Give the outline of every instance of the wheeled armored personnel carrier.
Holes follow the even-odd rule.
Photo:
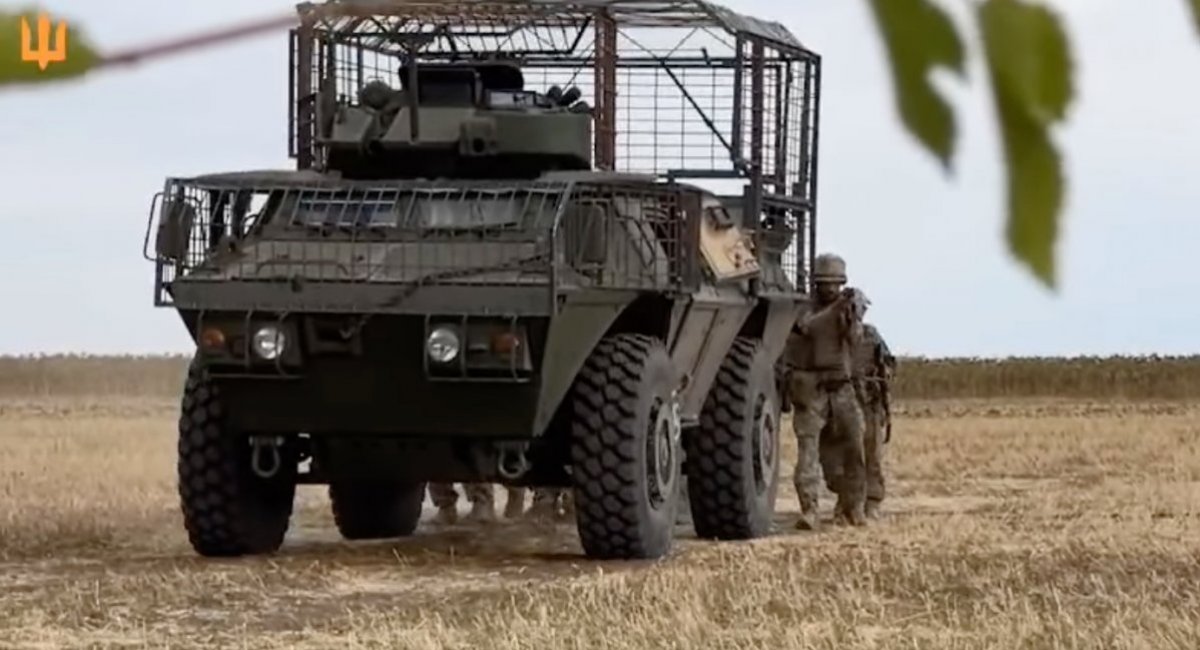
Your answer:
[[[819,59],[785,29],[700,0],[348,1],[301,5],[291,38],[290,151],[297,169],[171,178],[153,202],[145,252],[155,265],[155,304],[175,308],[197,346],[182,398],[178,454],[179,491],[190,542],[202,556],[272,553],[285,537],[297,484],[327,484],[338,529],[348,539],[400,537],[416,531],[427,482],[490,482],[516,486],[569,486],[574,490],[579,535],[586,554],[598,558],[660,558],[672,549],[677,508],[686,497],[698,537],[743,540],[769,531],[779,472],[780,394],[774,371],[794,319],[806,306],[815,224]]]

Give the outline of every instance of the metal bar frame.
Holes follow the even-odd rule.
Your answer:
[[[788,199],[789,213],[796,217],[795,286],[808,288],[812,277],[805,271],[816,254],[817,143],[820,91],[820,57],[789,36],[784,29],[693,0],[592,0],[503,2],[488,0],[401,0],[397,2],[359,2],[343,5],[321,18],[309,12],[313,5],[300,5],[301,25],[291,32],[288,115],[293,129],[288,148],[299,169],[317,169],[322,157],[315,142],[314,104],[311,99],[314,69],[333,57],[314,56],[313,44],[319,38],[357,49],[356,79],[364,78],[363,54],[373,52],[385,58],[397,56],[412,37],[439,39],[417,53],[422,61],[445,61],[471,49],[471,39],[510,40],[511,52],[521,52],[523,66],[545,75],[590,73],[594,114],[592,153],[596,170],[644,171],[679,179],[745,179],[743,220],[747,228],[756,228],[765,204],[779,205],[778,199]],[[662,167],[629,167],[636,155],[649,162],[651,156],[624,123],[645,131],[648,123],[628,115],[628,94],[617,88],[660,73],[671,80],[673,106],[684,102],[727,162],[695,158],[689,144],[662,144],[655,135],[653,148],[675,147],[679,152],[652,158]],[[693,28],[665,57],[653,51],[624,51],[617,41],[623,29],[630,28]],[[720,70],[724,93],[732,85],[732,104],[717,108],[717,89],[703,97],[690,90],[688,70]],[[682,47],[693,32],[711,29],[730,37],[722,40],[730,55],[697,54],[694,45]],[[556,38],[530,40],[528,30],[552,32]],[[693,137],[685,123],[667,137]],[[771,101],[764,100],[768,73],[774,74]],[[354,58],[356,53],[345,52],[335,56]],[[795,84],[795,74],[803,74],[803,83]]]

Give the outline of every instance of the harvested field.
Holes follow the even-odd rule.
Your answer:
[[[992,398],[1021,399],[1049,397],[1099,401],[1109,399],[1200,400],[1200,356],[1179,357],[1136,357],[957,359],[900,358],[900,369],[894,389],[896,396],[906,399]],[[54,355],[31,357],[0,357],[0,396],[42,398],[115,396],[175,400],[186,372],[187,359],[179,356],[103,357]]]
[[[797,507],[787,472],[774,536],[749,543],[701,544],[686,529],[676,555],[661,563],[597,563],[583,559],[573,527],[504,523],[488,528],[423,526],[416,537],[395,542],[347,543],[337,538],[323,488],[301,487],[293,528],[281,553],[269,558],[213,561],[193,556],[181,528],[174,483],[174,403],[148,381],[169,382],[176,372],[167,361],[121,361],[57,360],[52,363],[97,364],[54,375],[36,361],[2,361],[0,412],[0,648],[148,647],[259,648],[814,648],[1197,648],[1200,636],[1200,401],[1182,392],[1114,402],[1045,384],[1038,394],[986,399],[951,390],[950,399],[911,388],[900,404],[889,460],[890,495],[885,519],[866,529],[831,528],[816,534],[790,531]],[[1145,365],[1136,378],[1100,364],[1094,376],[1127,377],[1130,386],[1167,386]],[[1007,386],[979,367],[945,370],[976,378],[976,386]],[[42,372],[35,392],[18,388]],[[1162,371],[1193,373],[1200,363]]]

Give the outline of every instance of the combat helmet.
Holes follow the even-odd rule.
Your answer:
[[[829,253],[825,253],[815,257],[813,268],[813,278],[815,282],[820,283],[828,282],[842,284],[847,283],[846,264],[843,258],[835,254]]]

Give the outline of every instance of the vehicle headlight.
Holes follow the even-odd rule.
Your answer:
[[[274,361],[282,355],[286,346],[286,338],[284,334],[276,325],[267,325],[258,329],[252,337],[252,347],[255,354],[266,361]]]
[[[431,360],[438,363],[448,363],[456,359],[460,352],[460,339],[453,329],[446,327],[439,327],[430,334],[427,341],[427,352]]]

